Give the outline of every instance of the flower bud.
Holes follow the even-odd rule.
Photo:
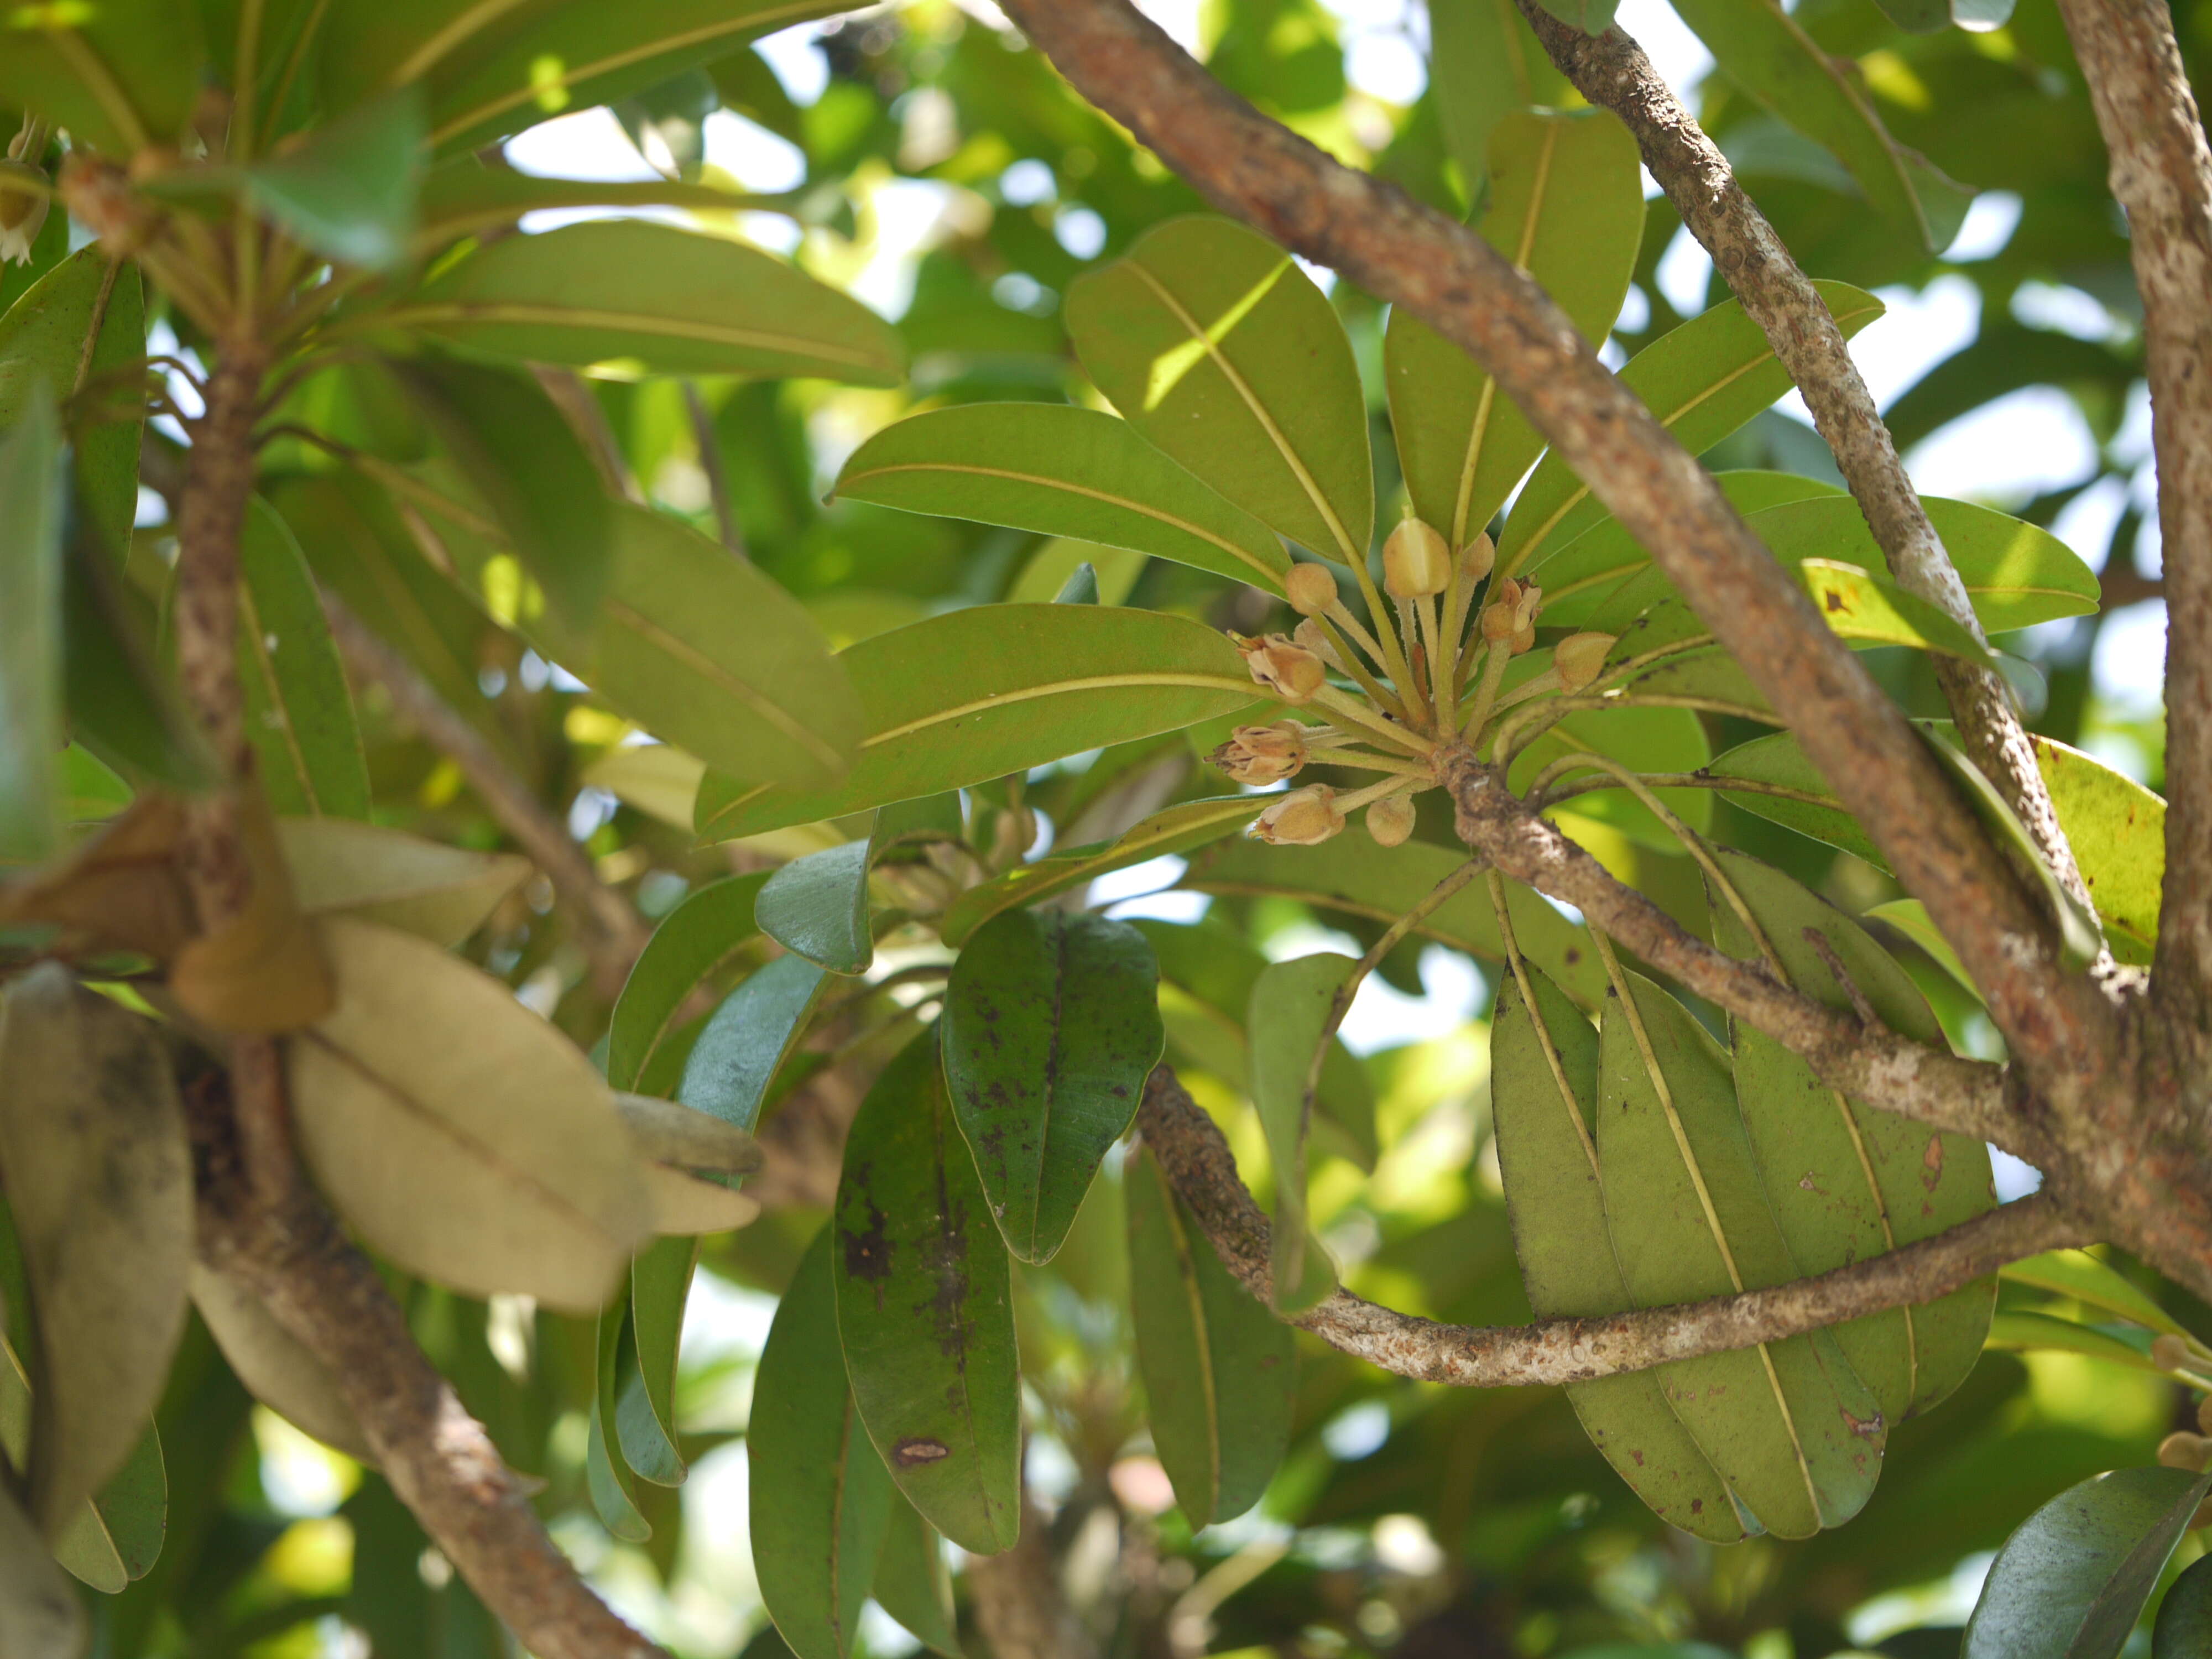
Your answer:
[[[1326,666],[1345,672],[1343,661],[1317,619],[1309,617],[1301,621],[1293,631],[1291,637],[1294,644],[1319,658]]]
[[[1510,577],[1498,582],[1490,603],[1485,606],[1480,617],[1481,636],[1487,642],[1494,644],[1510,641],[1516,629],[1516,610],[1522,598],[1522,586]]]
[[[22,179],[43,188],[49,182],[44,172],[32,164],[12,158],[0,161],[0,265],[12,260],[27,264],[31,258],[32,246],[46,222],[51,202],[42,188],[26,188],[11,181]]]
[[[2197,1415],[2200,1431],[2212,1436],[2212,1395],[2199,1401]]]
[[[1324,614],[1339,599],[1336,580],[1328,568],[1319,564],[1304,563],[1292,566],[1285,579],[1286,595],[1291,607],[1304,617],[1313,617]]]
[[[1365,817],[1366,828],[1375,842],[1382,848],[1395,848],[1408,840],[1414,828],[1416,810],[1410,794],[1395,794],[1376,800],[1368,807]]]
[[[1525,653],[1534,647],[1535,641],[1534,623],[1542,599],[1541,589],[1532,583],[1523,587],[1513,611],[1513,631],[1510,636],[1510,649],[1515,654]]]
[[[1237,647],[1243,653],[1247,667],[1255,683],[1275,690],[1293,704],[1304,702],[1326,684],[1326,672],[1322,657],[1278,633],[1258,639],[1237,638]]]
[[[1601,672],[1607,655],[1617,640],[1614,635],[1601,632],[1578,632],[1562,641],[1554,648],[1553,661],[1563,688],[1569,692],[1579,691],[1594,682]]]
[[[2197,1473],[2203,1471],[2212,1459],[2212,1441],[2202,1436],[2177,1431],[2160,1442],[2156,1453],[2157,1462],[2166,1467]]]
[[[1272,784],[1294,775],[1307,763],[1310,754],[1305,737],[1306,728],[1297,721],[1286,720],[1266,726],[1243,726],[1234,729],[1230,741],[1216,749],[1208,757],[1211,763],[1237,783],[1257,787]]]
[[[2189,1364],[2191,1349],[2185,1340],[2175,1334],[2165,1334],[2154,1340],[2150,1352],[2152,1361],[2159,1369],[2170,1371],[2182,1370]]]
[[[1334,790],[1327,785],[1313,785],[1285,793],[1264,811],[1253,826],[1252,834],[1267,843],[1304,846],[1317,845],[1330,839],[1343,830],[1346,819],[1334,805]]]
[[[94,234],[105,252],[117,259],[135,255],[152,240],[161,224],[161,214],[135,191],[125,169],[74,149],[64,162],[58,186],[70,214]]]
[[[1383,551],[1384,588],[1393,598],[1404,599],[1429,596],[1443,592],[1449,580],[1452,562],[1447,544],[1437,531],[1419,519],[1408,518],[1401,521],[1387,538]]]
[[[1462,579],[1470,581],[1480,581],[1488,577],[1495,565],[1496,552],[1494,544],[1487,532],[1479,532],[1474,540],[1461,550],[1458,556]]]

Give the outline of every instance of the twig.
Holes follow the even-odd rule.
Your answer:
[[[1340,1290],[1311,1310],[1286,1318],[1336,1348],[1403,1376],[1468,1388],[1568,1383],[1783,1339],[1888,1308],[1931,1302],[2015,1259],[2088,1241],[2091,1235],[2048,1194],[2039,1193],[1917,1243],[1822,1275],[1743,1294],[1599,1317],[1551,1319],[1518,1327],[1479,1328],[1445,1324],[1389,1310]],[[1139,1131],[1227,1268],[1265,1305],[1272,1306],[1268,1223],[1238,1176],[1223,1133],[1164,1066],[1152,1073],[1138,1119]]]
[[[708,410],[696,381],[686,378],[682,384],[698,457],[698,464],[708,483],[710,499],[720,539],[726,550],[741,560],[750,557],[742,527],[738,521],[712,413]]]
[[[608,998],[618,993],[649,932],[627,901],[599,879],[588,857],[532,791],[512,774],[489,742],[463,717],[447,705],[408,659],[382,639],[327,588],[321,595],[335,641],[350,672],[359,680],[383,686],[395,709],[430,745],[453,761],[492,817],[548,877],[558,897],[580,919],[580,941],[590,958],[595,985]]]

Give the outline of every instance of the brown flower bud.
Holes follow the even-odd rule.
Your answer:
[[[2200,1431],[2212,1436],[2212,1396],[2208,1396],[2199,1401],[2197,1415]]]
[[[1419,519],[1408,518],[1401,521],[1387,538],[1383,551],[1384,588],[1393,598],[1407,599],[1429,596],[1443,592],[1449,581],[1452,562],[1449,550],[1442,535]]]
[[[1376,800],[1368,807],[1365,817],[1366,828],[1375,842],[1383,848],[1395,848],[1405,842],[1412,834],[1415,823],[1416,809],[1410,794],[1395,794]]]
[[[2159,1369],[2171,1371],[2186,1368],[2190,1359],[2190,1347],[2186,1340],[2179,1335],[2165,1334],[2154,1340],[2150,1351],[2153,1362]]]
[[[1338,589],[1334,577],[1328,568],[1320,564],[1303,563],[1292,566],[1285,580],[1286,596],[1291,607],[1303,616],[1311,618],[1323,614],[1338,600]]]
[[[1308,617],[1301,621],[1293,631],[1291,637],[1294,644],[1319,658],[1327,667],[1344,672],[1343,661],[1317,618]]]
[[[1579,691],[1599,678],[1609,653],[1616,641],[1614,635],[1587,630],[1571,635],[1554,647],[1553,660],[1563,688],[1569,692]]]
[[[1216,749],[1207,758],[1237,783],[1256,787],[1272,784],[1295,775],[1308,761],[1310,753],[1306,739],[1306,727],[1297,721],[1285,720],[1265,726],[1243,726],[1234,729],[1230,741]]]
[[[2160,1443],[2156,1455],[2158,1462],[2166,1467],[2201,1473],[2212,1460],[2212,1440],[2182,1431],[2167,1435]]]
[[[1489,604],[1485,606],[1480,617],[1481,636],[1486,641],[1494,644],[1510,641],[1516,629],[1516,610],[1522,599],[1521,585],[1509,577],[1498,581]]]
[[[1332,838],[1344,829],[1346,819],[1334,805],[1334,790],[1327,785],[1313,785],[1290,792],[1277,799],[1256,820],[1251,832],[1259,839],[1268,843],[1304,846],[1317,845]]]
[[[1258,639],[1237,638],[1237,647],[1244,653],[1247,667],[1255,683],[1276,690],[1292,704],[1304,703],[1326,684],[1326,672],[1322,657],[1278,633]]]
[[[1489,576],[1495,565],[1496,551],[1493,542],[1486,532],[1479,532],[1474,539],[1460,550],[1458,557],[1463,580],[1480,581]]]
[[[94,234],[105,251],[118,259],[136,254],[152,240],[161,223],[161,214],[134,190],[124,168],[73,150],[63,164],[58,187],[70,213]]]
[[[1535,641],[1534,622],[1541,603],[1541,590],[1533,583],[1523,587],[1513,613],[1514,624],[1510,647],[1513,654],[1522,654],[1533,648]]]

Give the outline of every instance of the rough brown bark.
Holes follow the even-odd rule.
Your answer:
[[[1520,8],[1554,63],[1586,100],[1618,115],[1638,142],[1646,165],[1791,375],[1899,586],[1942,608],[1978,640],[1986,641],[1963,583],[1926,514],[1840,331],[1819,294],[1735,178],[1727,160],[1659,76],[1637,42],[1616,27],[1594,38],[1566,25],[1529,0]],[[1933,663],[1969,755],[2012,804],[2059,877],[2086,905],[2090,899],[2008,690],[1996,672],[1939,653]]]
[[[1127,0],[1006,0],[1006,9],[1073,84],[1219,207],[1426,321],[1481,363],[1655,559],[1797,734],[1807,752],[1960,952],[2039,1091],[2069,1115],[2112,1081],[2119,1034],[2115,1011],[2094,984],[2063,971],[2051,932],[1897,710],[1745,526],[1705,472],[1605,368],[1549,298],[1469,229],[1413,203],[1392,186],[1345,167],[1223,88]]]
[[[2151,996],[2178,1027],[2194,1065],[2202,1066],[2212,1016],[2212,157],[2165,5],[2159,0],[2060,0],[2060,10],[2087,81],[2110,159],[2110,187],[2129,216],[2132,264],[2145,310],[2145,343],[2168,611],[2166,874]]]
[[[1785,1338],[1890,1307],[1927,1303],[2025,1255],[2088,1241],[2090,1234],[2045,1194],[2000,1206],[1960,1228],[1852,1267],[1763,1291],[1604,1317],[1547,1320],[1520,1327],[1480,1328],[1449,1325],[1382,1308],[1340,1289],[1317,1306],[1287,1320],[1344,1352],[1401,1376],[1457,1386],[1494,1387],[1571,1382]],[[1152,1073],[1137,1121],[1139,1131],[1227,1268],[1264,1304],[1271,1291],[1268,1223],[1241,1180],[1223,1133],[1164,1066]]]

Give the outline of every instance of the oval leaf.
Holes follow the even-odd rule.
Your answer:
[[[11,505],[0,520],[0,864],[41,862],[58,849],[66,789],[63,753],[65,744],[62,641],[64,476],[60,436],[53,400],[40,392],[0,437],[0,496]]]
[[[793,1055],[829,979],[823,969],[803,957],[787,955],[763,966],[739,985],[719,1006],[689,1050],[676,1096],[682,1104],[749,1132],[754,1127],[775,1078]]]
[[[254,1397],[307,1435],[373,1468],[378,1462],[333,1373],[281,1325],[253,1291],[230,1277],[195,1263],[189,1280],[192,1300],[233,1371]]]
[[[860,839],[793,860],[775,872],[760,891],[754,908],[758,927],[787,950],[832,972],[849,975],[865,973],[873,957],[867,884],[872,843]]]
[[[768,878],[765,872],[731,878],[710,884],[689,895],[663,919],[634,964],[610,1018],[605,1072],[614,1089],[660,1096],[672,1093],[680,1072],[681,1054],[672,1048],[673,1035],[694,994],[724,974],[760,935],[753,914],[757,896]]]
[[[2172,1583],[2160,1606],[2154,1632],[2152,1659],[2192,1659],[2212,1651],[2212,1558],[2201,1557]]]
[[[1271,964],[1254,983],[1246,1021],[1251,1045],[1251,1092],[1266,1137],[1273,1172],[1273,1284],[1275,1306],[1283,1312],[1299,1312],[1325,1299],[1337,1286],[1334,1266],[1310,1235],[1307,1225],[1306,1142],[1310,1127],[1306,1094],[1307,1074],[1338,990],[1354,965],[1352,959],[1330,952]]]
[[[631,1264],[629,1329],[636,1364],[617,1408],[617,1442],[629,1467],[644,1478],[663,1485],[680,1485],[686,1473],[678,1444],[674,1399],[684,1314],[698,1257],[696,1238],[676,1237],[659,1239],[639,1253]]]
[[[307,563],[288,526],[266,501],[252,500],[239,544],[239,660],[247,732],[259,757],[258,773],[274,809],[283,814],[366,819],[369,811],[369,779],[351,695]]]
[[[926,1647],[950,1659],[963,1659],[958,1640],[951,1582],[939,1534],[908,1504],[895,1497],[890,1506],[890,1519],[876,1565],[870,1593],[880,1607]]]
[[[343,914],[412,933],[443,946],[456,946],[475,933],[502,900],[529,878],[533,866],[520,854],[478,853],[417,837],[398,830],[342,818],[293,818],[280,819],[276,830],[301,910],[311,915]]]

